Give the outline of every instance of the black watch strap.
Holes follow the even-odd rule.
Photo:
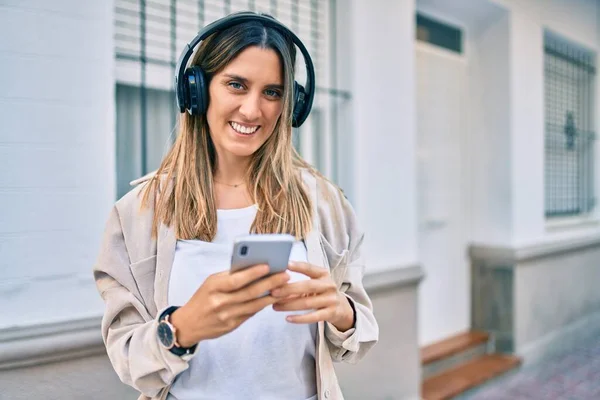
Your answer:
[[[160,321],[164,320],[167,315],[170,315],[175,311],[181,307],[177,306],[171,306],[167,308],[160,314],[158,321],[159,319],[159,323]]]
[[[195,344],[188,348],[178,347],[180,346],[174,346],[169,349],[170,352],[178,356],[182,356],[184,355],[193,353],[195,351],[197,344]],[[170,315],[177,310],[180,306],[170,306],[162,312],[158,320],[160,324],[160,322],[164,320],[166,316]]]

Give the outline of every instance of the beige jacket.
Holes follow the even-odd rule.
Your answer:
[[[168,283],[175,250],[176,238],[172,229],[164,225],[159,228],[157,241],[151,239],[152,209],[139,212],[141,197],[139,193],[148,176],[134,182],[137,186],[116,203],[109,216],[94,274],[97,287],[105,303],[105,310],[102,322],[102,334],[109,358],[120,379],[140,392],[140,399],[165,399],[176,376],[189,367],[189,359],[195,355],[178,357],[161,346],[156,335],[157,317],[169,305],[167,301]],[[356,217],[350,203],[331,185],[303,170],[303,179],[311,195],[314,208],[313,230],[305,240],[309,263],[329,269],[340,290],[352,300],[356,311],[356,324],[353,330],[341,334],[329,323],[318,322],[316,357],[318,399],[343,399],[333,366],[334,361],[356,362],[377,342],[379,333],[377,324],[372,311],[372,304],[361,283],[365,267],[361,255],[362,233],[358,230]],[[195,353],[203,352],[200,344]]]

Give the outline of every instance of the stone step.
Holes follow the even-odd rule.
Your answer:
[[[490,336],[488,333],[476,331],[470,331],[455,335],[443,340],[421,348],[422,375],[422,379],[426,379],[463,363],[479,357],[490,352],[488,347]]]
[[[423,365],[425,365],[456,354],[461,352],[469,348],[485,343],[489,340],[489,333],[478,331],[468,331],[453,336],[424,347],[421,350],[421,360]]]
[[[491,379],[496,377],[516,367],[520,364],[520,358],[510,355],[492,354],[488,354],[480,357],[457,366],[439,374],[430,377],[424,380],[422,384],[422,393],[421,395],[423,400],[441,400],[450,399],[468,390],[476,387]]]

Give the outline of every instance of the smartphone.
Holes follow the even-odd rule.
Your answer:
[[[288,234],[251,234],[242,236],[235,238],[231,262],[231,272],[238,271],[248,267],[260,264],[268,264],[270,268],[269,275],[285,271],[287,268],[292,248],[295,241],[295,237]]]

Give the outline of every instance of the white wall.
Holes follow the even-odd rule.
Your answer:
[[[514,11],[511,14],[511,22],[509,60],[511,114],[510,119],[510,136],[511,146],[510,151],[512,191],[512,244],[521,244],[536,237],[545,220],[544,209],[544,87],[544,52],[543,33],[535,12],[529,13]]]
[[[517,246],[552,240],[560,240],[575,236],[585,235],[594,230],[585,225],[571,226],[569,230],[555,228],[544,216],[544,122],[543,32],[547,29],[590,49],[597,53],[600,49],[600,4],[592,0],[534,0],[526,1],[504,0],[494,0],[510,9],[510,48],[508,57],[510,65],[510,101],[511,113],[510,118],[511,202],[506,204],[510,211],[513,228],[509,245]],[[596,179],[596,193],[600,193],[600,180]],[[600,114],[600,108],[596,105],[597,121]],[[597,210],[592,218],[597,220],[599,215]]]
[[[354,162],[350,164],[355,178],[353,190],[358,214],[367,233],[365,246],[369,262],[369,271],[412,264],[417,260],[416,226],[415,157],[414,20],[414,2],[379,0],[370,1],[354,0],[348,4],[351,10],[352,42],[354,46],[347,64],[352,66],[352,91],[353,101],[352,128],[355,137]]]
[[[115,193],[114,149],[113,5],[112,1],[90,2],[67,0],[49,2],[42,0],[3,0],[0,5],[0,116],[2,127],[0,134],[0,290],[0,302],[6,305],[0,317],[0,329],[17,324],[25,325],[101,314],[101,301],[93,282],[91,270],[98,251],[99,239]]]
[[[506,7],[512,11],[521,14],[525,14],[529,18],[549,27],[556,32],[567,38],[581,43],[581,44],[593,49],[598,47],[598,25],[600,21],[599,8],[597,0],[529,0],[525,1],[519,0],[488,0]]]
[[[555,353],[580,345],[577,341],[582,339],[580,334],[597,335],[600,331],[600,293],[597,286],[600,281],[600,270],[599,266],[600,254],[600,247],[596,245],[577,249],[578,251],[555,254],[551,257],[542,257],[520,262],[513,270],[514,291],[513,296],[514,345],[517,352],[527,357],[534,357],[535,353]]]
[[[404,286],[397,286],[387,290],[379,290],[370,293],[373,303],[374,310],[380,329],[380,336],[377,344],[358,364],[335,363],[335,368],[344,396],[344,400],[371,400],[380,399],[409,400],[420,399],[421,365],[417,334],[417,289],[414,283]]]
[[[345,4],[336,3],[336,43],[334,56],[337,61],[336,75],[331,77],[331,82],[334,87],[346,92],[352,93],[352,99],[337,102],[338,129],[337,148],[337,164],[335,168],[337,172],[338,184],[342,187],[350,201],[354,204],[357,194],[355,179],[356,160],[355,153],[356,146],[355,139],[358,133],[354,126],[354,110],[352,105],[357,101],[356,94],[352,92],[354,84],[353,79],[354,66],[348,62],[342,60],[350,60],[354,53],[352,17],[353,10]]]
[[[511,206],[510,147],[511,143],[510,130],[510,118],[509,35],[510,23],[508,13],[498,9],[494,16],[478,29],[473,29],[467,40],[471,55],[469,59],[469,81],[470,103],[468,142],[471,165],[469,169],[470,189],[470,235],[471,241],[481,241],[494,244],[507,244],[511,241],[512,224],[510,212]]]
[[[591,234],[599,228],[592,226],[569,229],[550,229],[544,214],[544,60],[543,39],[544,29],[549,29],[596,51],[600,41],[600,2],[584,0],[452,0],[417,0],[418,10],[438,19],[464,28],[469,81],[468,143],[470,164],[467,209],[471,210],[467,232],[471,242],[494,246],[518,247],[529,244]],[[423,302],[419,318],[424,321],[437,318],[438,313],[453,315],[448,325],[469,329],[469,324],[464,323],[462,316],[470,311],[470,305],[452,305],[444,296],[444,290],[427,290],[429,280],[441,277],[438,273],[435,278],[427,277],[419,290],[430,298],[427,303],[441,305],[437,313]],[[441,334],[439,328],[434,332],[426,329],[420,333],[421,344],[426,344],[426,339]],[[449,262],[447,268],[453,271],[454,276],[460,276],[461,266]],[[469,286],[469,279],[451,283],[452,288]],[[421,322],[421,328],[427,328],[427,324]]]

